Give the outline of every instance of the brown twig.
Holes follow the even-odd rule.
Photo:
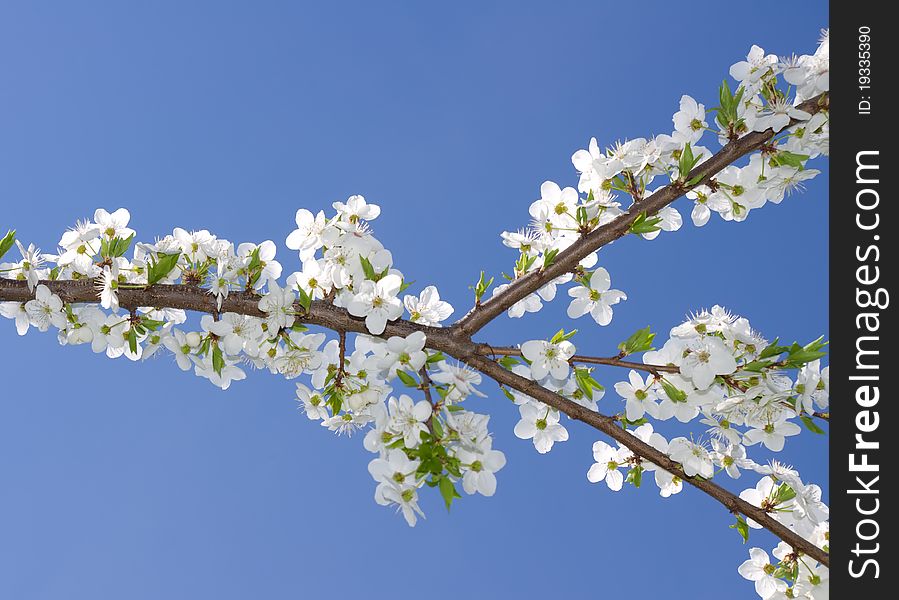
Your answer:
[[[657,375],[661,373],[679,373],[680,371],[678,367],[671,365],[654,365],[624,360],[618,356],[610,357],[598,357],[582,355],[573,355],[569,360],[570,363],[594,364],[621,367],[644,371]],[[521,349],[513,347],[495,347],[485,344],[480,344],[478,347],[479,354],[487,356],[522,356]]]
[[[696,181],[690,186],[677,182],[665,186],[649,196],[635,203],[624,213],[608,224],[599,227],[578,239],[574,244],[558,254],[550,267],[537,270],[515,280],[502,292],[482,302],[451,327],[470,337],[515,304],[551,281],[575,270],[582,259],[606,245],[627,234],[631,226],[642,213],[650,216],[672,203],[691,189],[707,183],[720,171],[742,157],[761,148],[775,136],[775,132],[769,128],[766,132],[753,132],[728,143],[717,153],[691,171],[685,181]],[[814,114],[829,107],[829,94],[826,92],[800,104],[797,108],[810,114]],[[792,120],[790,126],[800,121]]]

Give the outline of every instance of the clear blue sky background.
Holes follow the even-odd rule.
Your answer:
[[[233,241],[275,239],[288,270],[298,263],[283,246],[297,207],[320,208],[359,193],[384,207],[375,229],[410,280],[436,283],[461,314],[471,302],[467,288],[480,270],[507,271],[515,255],[501,246],[498,232],[522,226],[544,179],[576,183],[569,157],[595,134],[604,145],[620,138],[668,132],[682,92],[713,106],[718,84],[754,42],[777,54],[812,52],[827,16],[825,3],[760,2],[723,15],[720,2],[455,3],[453,9],[409,3],[63,2],[2,2],[0,10],[0,221],[50,252],[64,229],[99,207],[129,207],[138,234],[149,240],[176,227],[207,228]],[[428,519],[412,530],[393,511],[376,506],[361,438],[337,438],[296,411],[292,383],[258,372],[224,394],[201,379],[180,372],[169,357],[139,365],[93,356],[88,348],[61,348],[50,334],[18,338],[10,321],[0,322],[0,597],[19,600],[369,597],[491,598],[751,598],[753,589],[735,573],[746,552],[722,507],[691,489],[664,502],[653,484],[615,494],[586,480],[595,432],[572,424],[572,439],[543,457],[511,433],[518,414],[490,383],[473,408],[491,413],[496,445],[509,456],[495,498],[465,497],[448,516],[435,496],[424,494]],[[691,310],[719,302],[743,314],[771,338],[810,340],[827,331],[826,172],[802,195],[756,213],[744,224],[713,223],[648,242],[629,239],[603,251],[602,262],[629,297],[607,329],[581,319],[576,340],[581,351],[608,355],[628,333],[649,323],[663,333]],[[566,301],[522,321],[501,320],[482,334],[497,343],[515,343],[558,330]],[[789,457],[806,479],[827,485],[826,438],[806,434],[788,444]],[[598,377],[609,386],[627,374],[608,370]],[[613,391],[601,403],[610,412],[621,406]],[[750,474],[733,489],[755,484]],[[753,534],[768,549],[773,538]]]

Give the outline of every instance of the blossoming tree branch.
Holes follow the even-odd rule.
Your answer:
[[[517,319],[568,293],[568,317],[604,327],[627,294],[615,288],[596,251],[624,237],[649,239],[681,229],[682,217],[672,203],[683,197],[692,202],[691,221],[703,227],[714,213],[728,221],[745,221],[754,210],[780,202],[820,173],[807,163],[829,153],[828,39],[826,31],[815,54],[777,58],[754,45],[746,58],[733,65],[711,109],[688,95],[681,97],[672,133],[633,139],[601,149],[595,139],[571,157],[579,176],[576,189],[545,181],[531,207],[528,227],[501,235],[504,245],[518,252],[512,273],[501,286],[483,274],[474,285],[474,308],[447,327],[453,309],[431,285],[414,293],[370,226],[381,210],[358,195],[333,204],[334,213],[299,211],[286,248],[297,252],[301,268],[284,278],[273,241],[235,245],[206,231],[175,230],[154,242],[136,242],[127,209],[101,210],[62,234],[55,256],[20,242],[11,230],[0,242],[0,259],[16,246],[22,258],[0,264],[0,314],[14,320],[18,334],[54,329],[61,345],[89,344],[94,352],[137,361],[168,352],[182,371],[191,371],[223,389],[246,376],[247,368],[265,369],[291,380],[305,375],[295,394],[307,417],[340,434],[365,429],[363,447],[376,456],[369,464],[377,504],[397,507],[412,527],[422,513],[417,498],[429,487],[450,505],[461,493],[493,496],[506,456],[493,447],[487,416],[465,408],[466,397],[481,395],[482,374],[494,380],[521,415],[513,433],[544,454],[569,437],[567,417],[601,432],[585,477],[618,492],[626,483],[640,488],[650,475],[664,499],[681,492],[685,483],[722,504],[745,542],[753,529],[765,528],[780,539],[772,555],[755,546],[739,569],[763,598],[826,597],[828,574],[828,513],[820,488],[780,461],[759,464],[750,457],[756,445],[780,453],[803,428],[817,435],[828,416],[828,368],[821,368],[824,340],[782,343],[753,330],[748,321],[718,306],[694,313],[662,339],[648,327],[596,355],[577,353],[575,331],[566,323],[550,338],[489,343],[474,339],[483,327],[504,314]],[[667,439],[660,429],[670,419],[697,425],[696,435]],[[755,475],[755,485],[735,494],[716,481]],[[613,387],[620,400],[606,399],[601,379],[614,376],[616,367],[621,373]],[[701,144],[708,136],[721,147],[715,152]],[[189,325],[188,312],[203,313],[197,324]]]

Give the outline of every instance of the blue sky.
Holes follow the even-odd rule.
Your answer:
[[[499,232],[524,225],[543,180],[575,185],[570,156],[594,135],[602,142],[668,132],[681,94],[689,93],[711,106],[727,69],[756,43],[777,54],[810,53],[827,21],[826,3],[763,2],[724,16],[718,3],[454,3],[454,9],[401,3],[83,2],[79,3],[2,3],[0,9],[0,225],[50,251],[64,229],[99,208],[129,207],[137,234],[148,240],[178,227],[208,229],[235,242],[274,239],[288,270],[298,262],[282,245],[299,206],[317,210],[358,192],[384,209],[374,229],[409,279],[436,284],[461,315],[471,303],[468,287],[481,269],[498,274],[516,258],[500,244]],[[752,588],[735,573],[746,553],[723,508],[692,489],[663,501],[652,484],[614,494],[585,480],[595,431],[572,424],[572,439],[543,457],[511,433],[518,414],[491,383],[472,408],[491,413],[496,446],[509,457],[494,498],[466,497],[447,515],[438,498],[426,493],[427,520],[410,530],[392,510],[376,506],[361,438],[336,438],[297,412],[291,383],[259,372],[223,393],[164,358],[137,365],[93,356],[87,348],[61,348],[52,335],[16,336],[12,322],[0,322],[0,598],[75,599],[399,597],[558,598],[753,597]],[[825,172],[801,194],[735,225],[718,220],[649,242],[628,239],[604,250],[600,259],[629,298],[606,329],[581,319],[576,342],[584,353],[610,354],[620,340],[647,323],[664,333],[693,309],[720,303],[744,315],[770,338],[809,340],[827,332],[827,163],[818,163]],[[566,322],[561,301],[522,321],[498,320],[481,335],[500,345],[550,335]],[[804,434],[788,444],[789,457],[805,478],[827,487],[826,437]],[[597,376],[609,387],[627,374],[608,369]],[[601,404],[610,413],[621,404],[611,390]],[[753,534],[768,549],[773,538]]]

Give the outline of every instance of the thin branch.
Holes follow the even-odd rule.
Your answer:
[[[432,398],[432,395],[430,389],[431,385],[431,381],[428,372],[427,367],[427,363],[420,369],[419,373],[421,378],[421,383],[420,387],[422,390],[426,400],[434,407],[436,408],[436,405]]]
[[[189,285],[176,285],[156,284],[145,289],[119,289],[117,294],[121,307],[144,307],[172,308],[212,314],[217,310],[216,298],[204,289]],[[306,324],[319,326],[336,331],[341,331],[371,335],[365,326],[364,320],[350,315],[345,309],[337,307],[324,300],[317,300],[312,302],[307,312],[297,303],[294,308],[297,313],[303,315],[296,319]],[[466,340],[458,341],[449,329],[426,326],[401,319],[387,323],[384,333],[380,337],[387,338],[393,336],[405,337],[414,332],[421,331],[425,333],[431,348],[440,349],[455,356],[468,351],[473,344]],[[94,279],[45,281],[38,282],[46,286],[66,303],[96,303],[100,301],[93,285]],[[267,315],[257,306],[261,297],[253,292],[233,291],[224,299],[220,313],[229,312],[263,318]],[[34,298],[34,293],[28,289],[25,281],[0,279],[0,301],[26,302]]]
[[[481,303],[452,326],[467,336],[472,336],[490,322],[518,302],[558,277],[574,271],[582,259],[628,233],[631,226],[642,212],[652,216],[693,188],[707,183],[719,172],[740,158],[765,146],[776,134],[769,128],[766,132],[754,132],[728,143],[717,153],[691,171],[686,180],[699,179],[691,186],[675,183],[670,184],[634,204],[624,213],[611,222],[596,229],[580,238],[567,249],[559,253],[549,267],[537,270],[515,280],[502,292]],[[810,114],[829,109],[829,94],[826,92],[800,104],[797,108]],[[794,119],[789,125],[794,125],[800,122]]]
[[[338,330],[338,341],[339,355],[338,359],[339,363],[338,370],[334,382],[335,388],[341,389],[343,380],[346,375],[346,330]]]
[[[569,360],[570,363],[578,363],[603,365],[634,369],[651,373],[655,375],[662,373],[679,373],[680,371],[678,367],[670,365],[654,365],[624,360],[618,356],[610,357],[598,357],[583,355],[573,355]],[[478,348],[479,354],[487,356],[522,356],[520,348],[512,347],[494,347],[487,344],[480,344]]]

